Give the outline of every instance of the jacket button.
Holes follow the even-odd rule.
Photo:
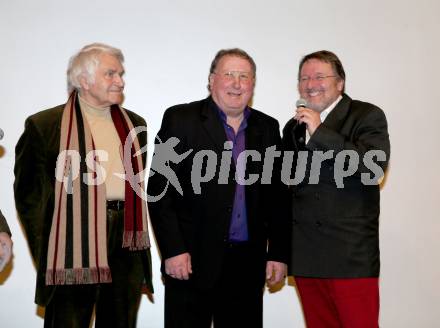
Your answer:
[[[233,207],[232,206],[228,206],[227,208],[227,212],[229,213],[233,213],[232,212]]]
[[[318,221],[315,222],[315,223],[318,228],[322,226],[322,222],[318,220]]]
[[[299,223],[298,222],[295,218],[293,221],[294,226],[295,225]]]

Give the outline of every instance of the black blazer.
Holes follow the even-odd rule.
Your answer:
[[[64,105],[59,106],[39,112],[26,119],[24,132],[17,143],[15,151],[16,155],[14,171],[15,175],[14,192],[16,207],[20,221],[23,226],[32,256],[37,269],[37,278],[35,302],[43,306],[47,305],[54,291],[54,286],[46,286],[45,281],[48,243],[54,208],[55,169],[59,148],[61,122]],[[144,119],[134,113],[126,110],[134,126],[146,126]],[[146,146],[146,134],[138,134],[140,147]],[[151,272],[145,272],[147,284],[151,289]],[[148,249],[147,256],[150,257]]]
[[[379,238],[378,229],[380,206],[379,184],[364,185],[361,180],[362,173],[371,173],[369,167],[364,165],[362,160],[365,153],[370,150],[382,150],[386,156],[385,161],[375,161],[383,171],[387,168],[390,152],[390,146],[386,119],[382,110],[371,104],[354,100],[344,94],[342,99],[310,138],[309,142],[305,145],[305,130],[301,130],[293,118],[288,122],[283,131],[283,143],[285,150],[305,151],[309,154],[304,179],[301,183],[290,187],[292,200],[292,254],[290,260],[290,273],[297,276],[330,278],[375,277],[379,275],[380,260],[379,255]],[[334,150],[334,157],[342,150],[352,150],[359,155],[360,163],[354,174],[343,179],[343,188],[338,187],[335,180],[335,157],[322,162],[318,184],[309,183],[312,151],[327,151]],[[292,176],[300,170],[295,171],[297,156],[295,158],[292,171]]]
[[[158,136],[163,143],[171,137],[177,137],[181,142],[174,148],[179,155],[192,148],[190,155],[178,164],[168,163],[178,177],[183,190],[183,197],[170,184],[165,195],[158,201],[149,203],[151,221],[163,260],[188,251],[191,255],[193,273],[191,279],[196,286],[203,288],[213,287],[222,269],[225,243],[228,239],[228,233],[236,184],[234,178],[235,171],[232,163],[228,183],[218,184],[219,169],[224,143],[227,139],[222,122],[211,98],[203,100],[175,106],[166,110]],[[287,263],[289,256],[289,230],[287,198],[287,187],[280,183],[280,163],[276,159],[271,184],[254,183],[245,187],[249,238],[252,248],[252,265],[249,269],[249,279],[254,279],[256,284],[264,285],[266,260],[272,260]],[[246,150],[257,150],[262,156],[260,161],[247,160],[246,173],[261,175],[263,167],[263,157],[266,147],[276,146],[280,149],[281,142],[278,121],[252,108],[245,134],[246,142]],[[216,156],[216,172],[214,178],[207,182],[201,184],[201,194],[195,194],[191,182],[191,172],[195,153],[202,150],[212,151]],[[148,195],[153,196],[159,195],[164,189],[167,179],[158,173],[149,176]]]

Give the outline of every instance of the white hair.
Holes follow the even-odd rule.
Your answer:
[[[82,77],[86,78],[89,83],[93,84],[94,82],[96,69],[100,63],[100,55],[105,54],[111,55],[119,60],[121,64],[124,62],[124,57],[121,50],[102,43],[92,43],[84,47],[77,53],[70,58],[67,71],[67,85],[69,94],[74,90],[78,91],[81,89],[80,80]]]

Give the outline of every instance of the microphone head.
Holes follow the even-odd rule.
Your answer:
[[[296,101],[296,106],[297,108],[302,107],[307,107],[307,101],[305,99],[301,98]]]
[[[2,140],[4,136],[4,132],[0,127],[0,140]]]

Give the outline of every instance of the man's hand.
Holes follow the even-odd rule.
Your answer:
[[[8,263],[11,258],[12,254],[12,241],[8,233],[4,232],[0,232],[0,272],[3,270],[4,266]]]
[[[165,260],[165,270],[166,274],[175,279],[184,280],[189,280],[189,274],[192,274],[191,257],[189,253],[184,253],[179,255],[169,258]]]
[[[303,123],[303,122],[307,125],[307,129],[311,137],[317,128],[321,123],[320,113],[317,112],[311,109],[302,107],[299,107],[296,112],[295,116],[294,117],[299,123]]]
[[[287,271],[287,266],[285,263],[273,261],[267,261],[266,268],[266,280],[268,285],[271,286],[275,285],[282,281],[286,277]]]

